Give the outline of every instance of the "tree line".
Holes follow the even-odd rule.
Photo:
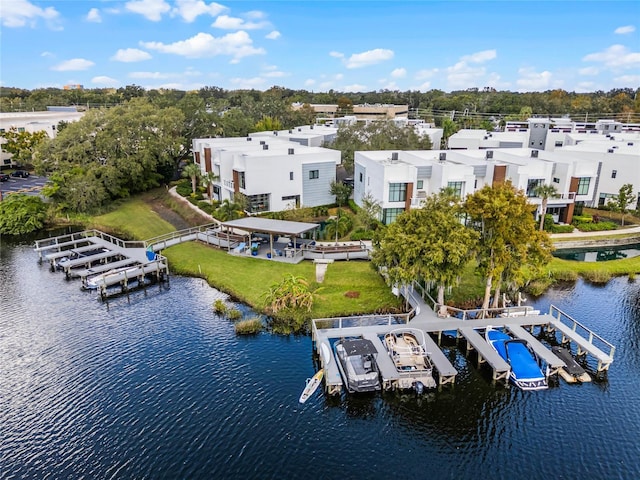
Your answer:
[[[487,118],[506,116],[516,117],[530,113],[543,116],[557,116],[570,115],[577,120],[604,118],[616,118],[623,121],[640,122],[640,100],[637,89],[623,88],[585,93],[570,92],[560,89],[537,92],[520,92],[500,91],[490,88],[479,89],[475,88],[449,92],[436,89],[424,92],[416,90],[401,91],[395,90],[382,90],[356,93],[331,90],[324,92],[314,92],[274,86],[265,91],[255,90],[227,90],[213,85],[192,91],[165,89],[145,89],[136,85],[129,85],[121,88],[83,89],[67,90],[56,88],[45,88],[30,90],[11,87],[0,87],[0,112],[43,110],[52,105],[76,105],[80,107],[109,107],[121,104],[134,98],[144,98],[162,106],[175,105],[189,95],[198,96],[212,111],[221,112],[236,107],[253,116],[254,123],[259,120],[254,114],[276,117],[282,114],[284,105],[297,104],[338,104],[345,113],[351,104],[394,104],[407,105],[414,116],[437,122],[449,117],[453,111],[458,112],[460,121],[467,124],[478,123]]]

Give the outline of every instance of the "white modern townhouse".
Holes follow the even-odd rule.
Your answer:
[[[341,155],[340,151],[319,147],[308,147],[284,140],[278,136],[266,137],[256,137],[193,139],[194,161],[199,164],[202,173],[213,172],[217,177],[213,184],[212,193],[213,199],[221,201],[242,198],[249,213],[277,211],[304,206],[310,207],[335,203],[335,197],[330,192],[331,183],[336,180],[336,166],[341,164]]]
[[[445,188],[452,188],[461,199],[485,186],[508,180],[527,194],[532,204],[537,206],[536,219],[541,213],[541,199],[535,196],[535,187],[542,184],[549,184],[556,187],[559,195],[549,199],[547,212],[558,222],[571,223],[575,201],[586,201],[592,198],[598,173],[598,162],[582,158],[578,155],[557,156],[552,153],[526,148],[497,150],[479,150],[457,151],[448,150],[418,151],[378,151],[354,152],[354,201],[360,206],[367,195],[382,206],[381,220],[386,224],[392,223],[402,211],[420,207],[424,198]]]
[[[335,140],[338,130],[337,126],[315,125],[305,125],[286,130],[270,131],[258,132],[249,134],[250,137],[263,139],[266,138],[276,137],[305,146],[314,147],[320,147],[331,144]]]
[[[626,124],[612,120],[598,120],[594,122],[574,122],[566,118],[531,118],[526,121],[508,121],[502,132],[489,132],[477,129],[464,129],[457,132],[448,139],[447,145],[448,149],[459,150],[509,148],[520,148],[525,147],[548,151],[552,151],[567,145],[571,145],[595,138],[610,135],[618,136],[623,135],[636,135],[640,129],[638,124]]]

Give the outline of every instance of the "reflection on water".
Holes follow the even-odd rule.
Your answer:
[[[530,304],[544,312],[552,302],[618,346],[607,381],[581,385],[558,384],[543,392],[527,392],[491,385],[489,372],[468,361],[452,339],[446,344],[445,353],[460,372],[455,386],[423,395],[389,393],[328,398],[319,390],[304,406],[297,403],[298,396],[315,367],[310,337],[262,335],[236,338],[231,322],[212,313],[215,299],[228,298],[196,279],[173,277],[170,289],[153,288],[101,304],[93,293],[80,291],[80,285],[38,263],[30,244],[11,244],[3,239],[0,252],[0,379],[0,478],[354,478],[381,478],[393,475],[421,478],[638,478],[640,474],[636,436],[640,428],[638,379],[640,372],[640,286],[621,277],[600,290],[581,282],[553,290]]]
[[[631,245],[602,247],[591,247],[568,249],[562,249],[554,251],[553,254],[555,257],[567,260],[571,260],[589,262],[606,261],[627,258],[632,258],[640,255],[640,244],[635,244]]]

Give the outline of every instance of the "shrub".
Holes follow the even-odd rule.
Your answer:
[[[532,281],[523,288],[525,292],[534,296],[539,296],[543,294],[549,287],[552,283],[552,279],[548,277],[540,278]]]
[[[222,299],[218,299],[214,302],[213,306],[214,312],[219,315],[226,315],[227,311],[227,307],[225,303]]]
[[[355,213],[357,213],[360,209],[360,208],[353,199],[349,199],[348,204],[349,208]]]
[[[578,278],[578,273],[572,270],[559,270],[561,271],[556,271],[554,274],[554,278],[559,281],[575,282]]]
[[[617,230],[617,225],[612,222],[600,222],[598,223],[581,223],[576,226],[580,231],[585,232],[597,231],[612,230]]]
[[[579,223],[592,223],[594,218],[590,215],[574,215],[573,218],[572,222],[575,226]]]
[[[256,334],[262,331],[263,327],[262,320],[258,317],[254,317],[252,318],[236,322],[235,325],[235,334],[246,335]]]
[[[628,281],[631,282],[635,282],[636,276],[637,275],[633,272],[630,272],[628,275]]]
[[[373,230],[367,230],[360,228],[359,229],[352,233],[351,234],[349,238],[353,241],[368,240],[373,240],[374,232]]]
[[[176,192],[180,195],[184,197],[188,197],[192,192],[192,188],[191,181],[188,179],[184,179],[179,181],[178,181],[176,185]]]
[[[555,225],[555,224],[551,226],[551,228],[550,232],[553,233],[572,233],[575,227],[572,225]]]
[[[608,271],[600,270],[595,270],[593,271],[588,271],[583,273],[584,278],[588,281],[595,284],[605,284],[611,279],[611,275]]]
[[[236,321],[242,318],[242,312],[236,308],[232,308],[227,311],[227,316],[230,320],[235,321]]]

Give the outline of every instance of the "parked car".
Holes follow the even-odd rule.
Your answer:
[[[9,180],[10,178],[10,176],[9,175],[4,173],[0,173],[0,182],[4,182]]]
[[[16,177],[26,178],[29,177],[29,172],[25,170],[17,170],[13,172],[12,171],[11,176]]]

